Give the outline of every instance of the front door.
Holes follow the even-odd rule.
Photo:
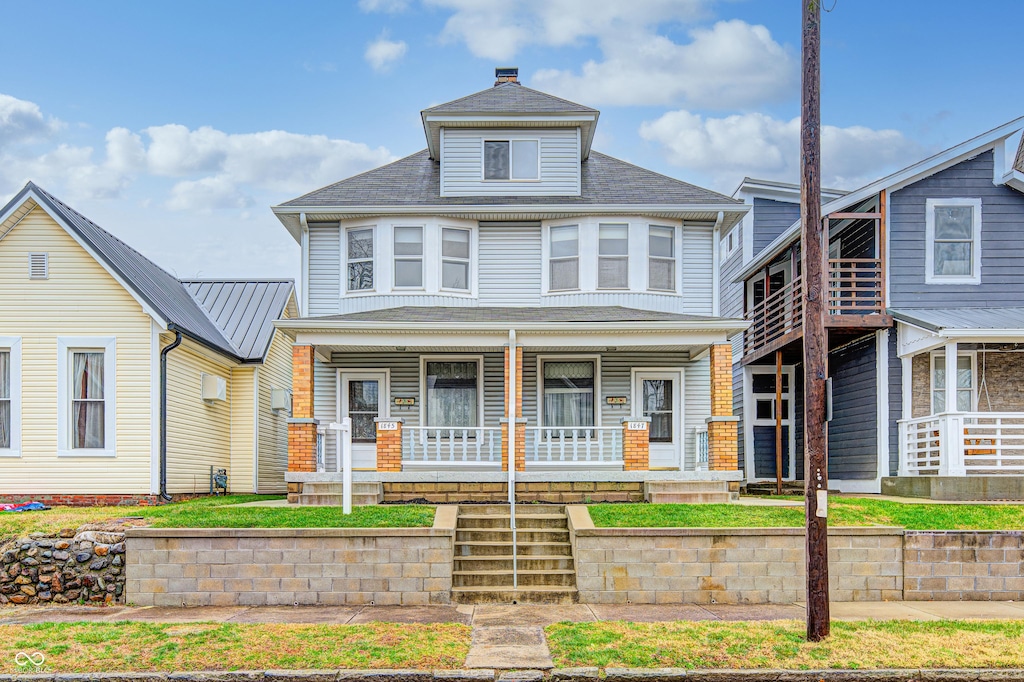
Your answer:
[[[350,417],[352,421],[352,439],[353,469],[376,470],[376,432],[375,417],[387,417],[387,395],[386,374],[382,372],[346,372],[340,372],[339,390],[340,394],[339,407],[339,418]]]
[[[633,410],[634,416],[648,417],[650,421],[649,428],[649,469],[680,469],[682,442],[681,416],[682,411],[681,392],[682,377],[680,371],[637,371],[635,375],[634,383]]]
[[[782,479],[788,481],[795,480],[795,434],[793,429],[794,393],[794,367],[784,367],[781,378],[781,404],[776,404],[776,371],[774,367],[751,367],[748,382],[750,394],[746,421],[749,432],[746,443],[752,450],[752,457],[744,458],[748,481],[770,481],[776,479],[776,428],[781,425],[781,445]],[[777,423],[776,416],[780,417]]]

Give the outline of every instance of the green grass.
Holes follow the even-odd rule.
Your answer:
[[[602,667],[758,668],[793,669],[961,668],[1024,668],[1024,621],[1012,621],[888,621],[832,622],[830,637],[817,644],[805,640],[805,624],[799,621],[630,623],[626,622],[558,623],[545,628],[555,667],[597,666]]]
[[[154,671],[373,668],[457,668],[463,665],[470,643],[470,627],[458,624],[406,624],[374,623],[363,625],[317,625],[206,623],[175,624],[132,622],[110,623],[48,623],[20,626],[0,626],[0,674],[38,672],[32,665],[18,666],[15,660],[18,652],[41,653],[46,659],[39,671],[64,673]]]
[[[1024,527],[1024,505],[953,505],[905,503],[857,497],[831,497],[828,506],[829,524],[835,526],[894,526],[915,530],[1018,530]],[[589,506],[591,517],[596,527],[804,527],[804,511],[802,507],[743,506],[723,504],[694,505],[678,504],[608,504]]]
[[[231,495],[222,497],[206,497],[158,506],[57,507],[47,511],[14,513],[0,513],[0,546],[7,540],[33,532],[55,532],[65,528],[77,528],[83,524],[109,521],[132,516],[127,525],[147,525],[166,528],[173,527],[206,528],[214,527],[251,528],[289,527],[308,528],[367,527],[372,528],[395,527],[429,527],[433,524],[434,507],[421,505],[389,505],[354,507],[351,515],[343,515],[340,507],[244,507],[236,505],[257,500],[280,499],[280,496]]]

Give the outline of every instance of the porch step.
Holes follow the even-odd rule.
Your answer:
[[[512,541],[478,541],[469,541],[455,542],[455,557],[470,555],[483,556],[491,556],[499,554],[512,554]],[[572,556],[571,545],[567,542],[562,543],[556,542],[526,542],[518,541],[517,546],[518,554],[527,556],[540,555]]]
[[[502,569],[491,569],[487,570],[462,570],[453,572],[453,585],[463,587],[510,587],[513,583],[513,575],[510,570]],[[529,570],[519,569],[518,574],[518,584],[520,588],[543,586],[575,587],[575,569],[539,569]]]
[[[729,483],[725,481],[702,481],[687,480],[683,481],[644,481],[645,500],[650,503],[703,504],[725,504],[738,500],[738,493],[729,492]]]
[[[308,506],[343,506],[343,484],[339,482],[305,482],[303,486],[303,491],[298,497],[298,504]],[[376,505],[383,501],[383,485],[379,482],[353,482],[352,491],[352,506],[363,506]]]
[[[506,603],[569,604],[578,602],[578,593],[575,587],[545,586],[521,587],[517,589],[507,586],[492,587],[484,588],[459,586],[452,588],[452,600],[457,603],[467,604]]]
[[[562,529],[566,527],[565,521],[566,517],[564,513],[558,514],[521,514],[517,512],[517,527],[520,531],[528,529]],[[504,514],[468,514],[459,516],[460,528],[471,529],[485,529],[489,528],[500,529],[510,529],[510,513]]]
[[[516,538],[518,543],[569,543],[569,534],[567,529],[548,528],[536,529],[525,528],[517,526]],[[486,541],[512,542],[512,529],[507,528],[456,528],[456,542],[466,542],[479,540]]]
[[[465,556],[455,557],[455,566],[457,570],[476,571],[502,570],[511,573],[512,554],[501,555]],[[518,555],[518,566],[520,571],[531,570],[573,570],[573,557],[565,555]]]

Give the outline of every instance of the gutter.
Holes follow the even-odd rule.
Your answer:
[[[287,319],[274,321],[275,328],[300,331],[317,330],[359,332],[389,331],[422,332],[493,332],[504,333],[508,331],[508,323],[499,321],[486,323],[451,322],[447,323],[429,322],[330,320],[309,318],[291,320]],[[517,332],[551,333],[556,334],[570,332],[579,334],[626,331],[636,333],[647,333],[653,331],[743,331],[750,326],[751,320],[729,319],[693,322],[679,321],[650,321],[636,320],[593,325],[583,322],[574,323],[570,322],[560,323],[555,327],[550,323],[529,323],[517,324]]]
[[[168,329],[175,332],[175,340],[161,350],[160,357],[160,489],[159,493],[161,498],[166,501],[171,501],[171,497],[167,492],[167,378],[167,355],[181,344],[183,337],[182,332],[173,324],[169,324]]]

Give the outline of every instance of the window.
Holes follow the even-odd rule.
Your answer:
[[[480,425],[480,361],[476,359],[453,359],[442,360],[424,360],[423,366],[426,426],[445,427],[476,427]]]
[[[502,140],[500,141],[484,141],[484,161],[483,176],[485,180],[539,180],[539,140]]]
[[[72,338],[58,336],[58,432],[59,442],[58,455],[90,455],[113,456],[115,452],[115,338],[90,337]]]
[[[0,456],[18,456],[20,452],[20,422],[21,414],[20,405],[21,383],[20,369],[21,359],[21,341],[19,337],[0,337]]]
[[[543,361],[542,388],[543,425],[550,427],[587,427],[595,425],[595,360],[575,360],[571,361]]]
[[[549,283],[549,290],[573,290],[579,288],[579,250],[578,225],[552,227],[550,231],[550,241],[549,260],[550,264]]]
[[[441,228],[441,250],[442,254],[441,275],[441,289],[469,290],[470,268],[470,244],[471,234],[470,230],[451,228]]]
[[[394,284],[396,288],[400,287],[423,288],[423,227],[409,227],[395,226],[394,231]],[[370,284],[372,289],[372,275]]]
[[[720,253],[723,260],[729,257],[737,251],[739,244],[738,225],[726,233],[720,242],[721,249]]]
[[[974,381],[974,354],[958,354],[957,361],[956,384],[956,411],[967,412],[974,410],[974,396],[975,392]],[[932,361],[931,383],[932,403],[932,414],[938,414],[946,411],[945,391],[946,387],[945,356],[942,352],[931,355]]]
[[[347,230],[347,291],[368,291],[374,289],[374,233],[373,228],[359,228]]]
[[[675,230],[671,227],[653,226],[649,226],[649,250],[648,255],[649,289],[663,291],[675,291],[675,257],[674,242]]]
[[[979,284],[981,263],[981,199],[927,199],[926,207],[926,283],[944,283]]]
[[[11,379],[11,352],[6,349],[0,349],[0,449],[10,449],[12,445],[12,428]]]
[[[628,224],[599,224],[598,263],[598,281],[597,285],[599,289],[623,289],[628,288]]]

